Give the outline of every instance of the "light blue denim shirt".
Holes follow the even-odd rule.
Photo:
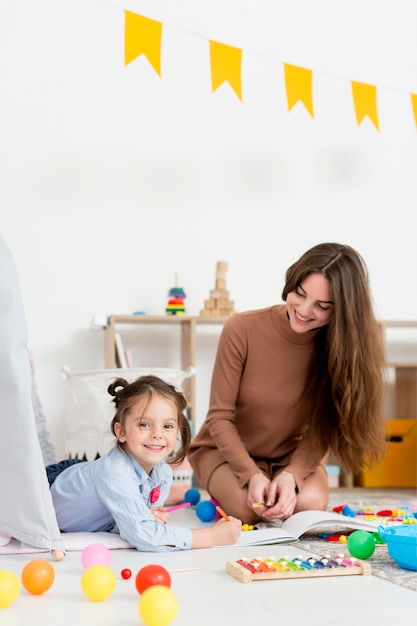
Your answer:
[[[102,457],[94,461],[78,463],[70,466],[57,477],[51,487],[51,492],[59,527],[64,532],[90,532],[107,531],[117,533],[139,551],[156,552],[190,549],[192,544],[192,533],[189,528],[166,525],[155,522],[149,507],[162,506],[168,496],[172,481],[172,468],[165,462],[155,465],[150,476],[134,458],[116,447]],[[160,496],[156,502],[150,503],[150,492],[156,487],[160,487]]]

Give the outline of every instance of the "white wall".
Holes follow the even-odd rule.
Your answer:
[[[1,229],[18,265],[29,330],[29,343],[36,356],[36,379],[58,457],[63,455],[62,432],[69,397],[60,366],[67,364],[74,370],[103,368],[103,333],[89,329],[93,313],[130,313],[138,309],[161,315],[176,272],[186,292],[188,313],[197,314],[213,286],[216,260],[228,261],[228,286],[238,311],[279,302],[286,267],[311,245],[330,240],[351,244],[368,262],[378,318],[417,319],[417,249],[414,223],[417,193],[417,131],[410,104],[410,92],[417,93],[417,63],[415,31],[417,6],[414,0],[352,0],[345,2],[298,0],[211,0],[124,0],[60,0],[3,0],[0,6],[0,193]],[[124,8],[163,22],[161,79],[143,56],[124,67]],[[227,84],[211,94],[208,38],[243,48],[241,103]],[[288,113],[283,76],[283,61],[314,70],[314,121],[300,104]],[[357,128],[351,97],[350,79],[378,85],[379,133],[367,119]],[[203,420],[217,335],[203,334],[199,348],[198,419]],[[139,365],[153,364],[154,352],[141,353]],[[176,366],[172,356],[163,366]]]

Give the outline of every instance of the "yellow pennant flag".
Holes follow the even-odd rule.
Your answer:
[[[242,51],[243,50],[210,40],[210,57],[212,81],[212,89],[213,93],[222,83],[227,81],[241,101],[242,99],[241,76],[241,69]]]
[[[353,99],[358,127],[367,115],[371,121],[375,126],[378,131],[379,129],[376,96],[376,86],[352,81],[352,89]]]
[[[414,117],[416,125],[417,127],[417,94],[411,94],[411,101],[414,114]]]
[[[125,66],[142,54],[145,55],[159,76],[161,76],[161,51],[162,23],[147,18],[125,10]]]
[[[289,112],[299,100],[303,103],[310,114],[314,119],[312,93],[312,71],[307,69],[284,63],[284,70],[287,98],[288,108]]]

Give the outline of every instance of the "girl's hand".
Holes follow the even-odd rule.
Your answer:
[[[262,509],[258,509],[263,518],[268,519],[286,519],[292,515],[296,506],[297,500],[295,479],[291,473],[284,470],[271,482],[268,498],[275,504],[269,508]]]
[[[240,535],[242,523],[239,519],[229,516],[230,521],[223,519],[220,520],[210,529],[212,533],[212,546],[235,544]]]
[[[155,507],[150,509],[150,511],[154,518],[155,522],[165,524],[167,523],[170,517],[170,516],[169,512],[167,512],[165,507]]]

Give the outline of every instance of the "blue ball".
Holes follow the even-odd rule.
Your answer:
[[[197,505],[196,510],[196,515],[201,521],[208,522],[212,521],[215,517],[217,513],[216,508],[213,502],[207,501],[202,501]]]
[[[198,490],[194,488],[190,488],[192,489],[187,490],[184,497],[184,502],[188,502],[192,505],[197,505],[200,500],[200,494]]]

